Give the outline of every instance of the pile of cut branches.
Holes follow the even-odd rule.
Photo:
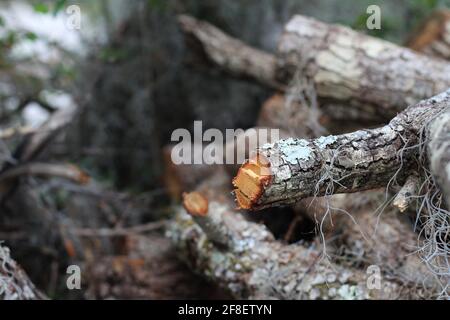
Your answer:
[[[343,26],[326,24],[308,17],[295,16],[286,24],[275,55],[251,47],[209,24],[188,16],[180,16],[179,21],[188,46],[196,55],[198,62],[222,70],[226,75],[256,82],[276,92],[262,106],[255,127],[229,141],[223,150],[247,149],[249,139],[258,134],[259,128],[278,128],[283,139],[260,145],[239,168],[233,165],[174,165],[170,160],[171,147],[167,146],[166,184],[175,199],[182,197],[183,203],[167,233],[192,269],[226,289],[236,298],[318,299],[392,299],[448,298],[450,279],[450,212],[450,65],[445,45],[448,15],[440,13],[433,16],[406,48],[356,32]],[[430,32],[428,24],[438,18],[439,32]]]

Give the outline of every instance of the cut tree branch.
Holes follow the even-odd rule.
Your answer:
[[[188,211],[180,207],[174,222],[169,227],[168,234],[183,257],[193,269],[228,290],[234,297],[244,299],[252,298],[259,299],[277,298],[283,299],[369,299],[406,298],[417,298],[416,294],[399,283],[389,280],[383,280],[383,285],[380,290],[368,288],[365,272],[333,263],[320,257],[320,252],[312,246],[306,247],[298,244],[286,245],[276,241],[264,225],[250,222],[233,209],[233,203],[226,195],[227,177],[219,172],[207,180],[195,190],[203,198],[200,205],[184,204]],[[203,206],[205,199],[209,202],[206,215],[198,215],[196,209]],[[190,203],[200,198],[196,196],[189,199]],[[193,206],[195,212],[189,212]]]
[[[389,124],[381,128],[362,130],[346,134],[307,140],[288,138],[260,148],[256,156],[243,165],[234,179],[235,193],[239,206],[244,209],[261,209],[267,207],[290,204],[307,197],[338,193],[349,193],[387,186],[393,179],[403,183],[414,168],[414,159],[418,154],[422,131],[427,123],[450,105],[450,90],[411,106],[391,120]]]

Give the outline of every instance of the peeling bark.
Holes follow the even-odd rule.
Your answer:
[[[402,184],[414,168],[414,157],[418,155],[421,132],[427,122],[450,105],[450,90],[411,106],[397,116],[386,126],[374,129],[357,131],[352,133],[309,140],[288,138],[260,148],[256,159],[252,159],[243,165],[233,181],[236,197],[241,208],[246,209],[260,209],[266,207],[290,204],[307,197],[338,193],[348,193],[386,186],[394,178]]]
[[[415,31],[407,42],[406,45],[411,48],[427,55],[448,60],[450,60],[450,9],[440,9],[432,13],[420,27],[419,29]]]

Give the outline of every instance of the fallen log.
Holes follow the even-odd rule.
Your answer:
[[[433,12],[417,30],[411,36],[406,43],[407,46],[417,51],[433,57],[449,60],[450,58],[450,9],[441,9]]]
[[[262,53],[245,55],[245,59],[241,59],[241,52],[248,52],[248,46],[233,38],[224,34],[216,28],[205,22],[201,22],[191,17],[183,16],[180,21],[188,20],[195,28],[182,27],[183,31],[203,49],[204,56],[222,69],[257,80],[279,90],[285,91],[297,85],[295,75],[311,79],[315,87],[319,106],[324,113],[334,119],[384,122],[390,119],[407,106],[446,90],[450,85],[450,64],[439,59],[434,59],[385,41],[358,33],[346,27],[326,24],[311,18],[296,16],[286,25],[284,33],[280,41],[277,55],[260,59]],[[254,69],[261,70],[267,68],[271,72],[255,72]],[[281,83],[285,86],[275,86],[270,83]],[[235,64],[229,63],[235,59],[241,62]],[[217,32],[216,36],[210,30]]]
[[[327,195],[327,194],[356,192],[385,186],[395,179],[402,183],[410,174],[414,166],[414,157],[418,155],[422,130],[427,123],[450,105],[450,90],[411,106],[391,120],[389,124],[380,128],[356,131],[351,133],[308,140],[290,138],[259,148],[257,155],[242,166],[233,181],[237,202],[241,208],[254,210],[272,206],[291,204],[306,197]]]
[[[389,42],[358,33],[348,28],[337,25],[328,25],[311,18],[300,16],[296,16],[287,23],[278,48],[279,61],[278,76],[279,80],[290,81],[296,72],[313,79],[321,107],[330,113],[337,109],[358,112],[359,117],[363,116],[369,119],[384,119],[393,117],[407,106],[446,90],[450,87],[450,64],[437,59],[433,59],[417,53],[409,49],[400,47]]]
[[[381,287],[375,289],[368,285],[367,274],[363,271],[333,263],[324,259],[314,246],[306,247],[298,244],[286,245],[276,241],[264,225],[247,221],[233,209],[233,204],[226,191],[227,181],[226,175],[219,172],[196,189],[195,194],[187,194],[188,202],[177,210],[176,218],[169,228],[168,233],[183,258],[193,269],[229,291],[232,297],[246,299],[250,298],[257,299],[269,298],[288,299],[367,299],[417,298],[421,295],[406,288],[407,287],[394,281],[383,279]],[[207,202],[207,213],[197,214],[197,208],[203,208]],[[198,200],[199,204],[193,205]]]

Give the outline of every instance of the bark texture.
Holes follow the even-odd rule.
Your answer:
[[[415,31],[412,36],[407,42],[407,46],[415,50],[423,53],[427,55],[448,60],[450,59],[450,9],[441,9],[432,13],[420,27],[419,30]]]
[[[35,287],[24,271],[10,256],[10,252],[8,248],[0,244],[0,299],[9,300],[32,300],[45,299],[46,297],[38,290]]]
[[[347,110],[352,117],[353,110],[359,110],[357,117],[365,116],[369,119],[389,119],[409,105],[439,93],[450,87],[450,64],[438,59],[433,59],[417,53],[409,49],[400,47],[386,41],[360,34],[348,28],[337,25],[328,25],[311,18],[296,16],[288,22],[279,44],[279,66],[278,71],[280,80],[289,81],[296,71],[312,78],[315,84],[320,105],[331,113],[337,108],[341,110]]]
[[[358,33],[348,28],[337,25],[328,25],[317,20],[297,15],[287,24],[276,55],[271,55],[249,47],[242,42],[227,35],[210,24],[185,16],[180,17],[182,29],[196,46],[201,48],[203,58],[235,76],[249,78],[283,91],[298,85],[295,75],[310,78],[316,89],[319,105],[325,115],[333,119],[383,122],[390,119],[407,106],[446,90],[450,85],[450,64],[442,60],[428,57],[411,50],[382,40]]]
[[[297,244],[287,246],[275,240],[265,226],[247,221],[234,209],[229,197],[222,191],[226,186],[226,176],[216,176],[210,177],[197,191],[209,200],[209,208],[206,216],[191,216],[180,206],[174,222],[169,229],[168,234],[184,258],[193,269],[225,288],[236,298],[267,299],[271,298],[290,299],[358,299],[418,298],[416,291],[413,295],[404,285],[388,280],[384,280],[381,290],[367,288],[367,276],[364,272],[332,263],[320,257],[320,251],[313,247],[307,247]]]
[[[258,150],[257,162],[251,160],[242,166],[233,182],[237,199],[241,208],[248,209],[259,209],[272,206],[290,204],[307,197],[338,193],[348,193],[386,186],[394,177],[401,183],[410,175],[414,157],[418,155],[421,132],[427,122],[450,105],[450,90],[411,106],[397,116],[387,126],[369,130],[362,130],[346,134],[309,140],[288,138],[263,147]]]

